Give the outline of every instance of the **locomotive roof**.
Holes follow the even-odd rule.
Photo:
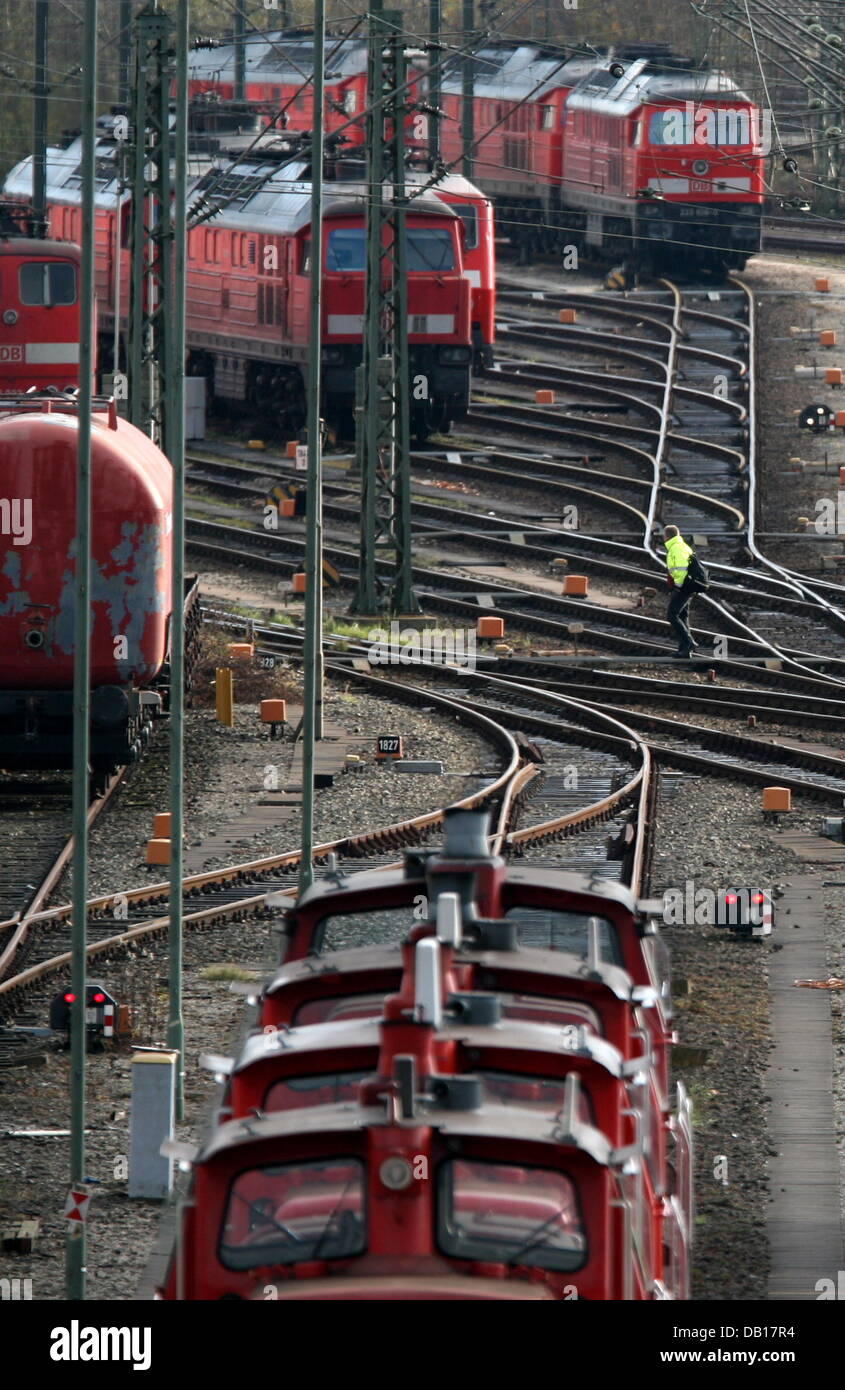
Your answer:
[[[509,886],[523,884],[565,894],[587,895],[597,900],[595,910],[598,914],[600,902],[619,905],[625,911],[636,914],[638,910],[637,899],[627,886],[614,880],[593,878],[588,875],[530,864],[526,866],[509,862],[507,869],[507,882]],[[331,909],[335,901],[348,899],[351,894],[363,891],[424,882],[425,872],[422,868],[409,877],[400,867],[394,870],[366,870],[342,876],[339,880],[329,877],[315,880],[300,896],[294,910],[325,903],[326,909]],[[366,911],[366,905],[362,903],[362,911]]]
[[[603,1037],[584,1027],[579,1038],[574,1039],[570,1030],[552,1022],[507,1018],[493,1026],[446,1020],[437,1030],[437,1040],[449,1040],[481,1053],[484,1049],[580,1059],[582,1063],[591,1063],[615,1080],[631,1075],[648,1063],[648,1057],[638,1057],[627,1063],[618,1048]],[[329,1021],[289,1027],[274,1034],[254,1033],[247,1038],[240,1053],[231,1063],[231,1074],[238,1074],[269,1059],[289,1058],[293,1067],[304,1054],[360,1051],[379,1047],[383,1020],[380,1015],[363,1019]]]
[[[75,203],[81,198],[82,175],[82,140],[79,136],[66,147],[48,147],[46,154],[46,194],[48,202]],[[95,147],[95,194],[97,206],[114,207],[118,200],[118,169],[115,157],[116,146],[112,139],[97,140]],[[32,156],[27,156],[10,171],[3,184],[4,193],[10,197],[27,198],[32,197]],[[208,167],[210,162],[207,158],[189,160],[189,190],[193,184]],[[125,191],[121,196],[121,201],[127,201],[130,195]]]
[[[579,1120],[574,1120],[571,1133],[562,1132],[560,1116],[539,1114],[490,1102],[473,1111],[428,1107],[409,1121],[390,1121],[399,1128],[429,1126],[445,1135],[498,1139],[507,1142],[548,1144],[559,1151],[562,1146],[576,1148],[602,1166],[616,1165],[628,1157],[628,1153],[614,1150],[606,1135],[598,1129]],[[199,1162],[245,1146],[262,1144],[273,1148],[281,1142],[333,1134],[348,1134],[388,1123],[384,1105],[363,1107],[353,1101],[288,1111],[277,1111],[258,1117],[237,1118],[218,1125],[199,1152]]]
[[[247,229],[283,235],[293,235],[311,222],[311,182],[307,176],[308,164],[292,158],[281,164],[278,158],[261,157],[260,151],[254,160],[242,160],[235,166],[215,164],[208,158],[191,161],[188,186],[189,209],[201,193],[221,202],[221,208],[207,223],[210,228]],[[81,196],[81,139],[76,139],[66,148],[50,147],[47,152],[47,201],[76,204]],[[341,180],[334,187],[329,183],[324,186],[324,215],[328,217],[361,212],[369,195],[367,185],[361,180]],[[96,144],[97,172],[96,200],[99,207],[116,207],[118,191],[114,141],[106,139]],[[27,157],[12,169],[3,185],[5,194],[27,200],[32,196],[32,157]],[[453,218],[457,215],[430,190],[414,198],[410,209],[416,214]],[[420,188],[428,180],[416,171],[407,175],[408,189]],[[469,194],[473,186],[465,180],[450,180],[450,189]]]
[[[70,243],[44,239],[11,236],[9,237],[0,237],[0,255],[13,255],[31,257],[46,256],[63,256],[79,259],[79,248]]]
[[[705,100],[717,100],[748,103],[750,99],[726,73],[713,70],[656,70],[646,57],[629,64],[621,77],[614,77],[606,67],[597,68],[583,77],[567,98],[567,109],[587,109],[607,114],[622,115],[632,112],[642,105]]]
[[[311,76],[314,63],[314,43],[312,35],[289,35],[277,31],[251,34],[245,46],[245,80],[289,80],[298,84]],[[328,37],[326,42],[327,80],[348,78],[366,71],[367,55],[367,39]],[[225,80],[234,78],[235,62],[234,44],[228,43],[217,47],[192,50],[188,58],[189,80]]]
[[[536,45],[525,44],[510,48],[493,44],[480,50],[473,56],[472,63],[475,97],[514,101],[533,94],[537,99],[546,91],[575,81],[595,66],[597,58],[565,59],[561,56],[552,56]],[[462,86],[462,60],[456,60],[455,65],[444,72],[442,87],[445,91],[458,92]]]

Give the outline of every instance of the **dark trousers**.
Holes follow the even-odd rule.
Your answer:
[[[667,618],[678,638],[680,650],[690,651],[693,642],[693,638],[685,620],[695,591],[689,580],[687,578],[680,587],[676,587],[670,598],[667,613]]]

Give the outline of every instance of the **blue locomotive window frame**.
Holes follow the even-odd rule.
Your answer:
[[[409,273],[454,271],[456,267],[455,249],[451,229],[439,227],[412,227],[407,227],[407,268]],[[366,267],[366,254],[365,231],[363,226],[333,227],[329,232],[326,254],[326,271],[339,273],[363,273]]]

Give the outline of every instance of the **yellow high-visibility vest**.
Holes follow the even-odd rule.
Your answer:
[[[679,535],[666,542],[667,560],[667,566],[672,576],[675,586],[681,586],[686,578],[689,565],[689,561],[693,551]]]

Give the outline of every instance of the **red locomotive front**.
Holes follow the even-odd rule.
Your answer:
[[[19,391],[52,386],[62,389],[79,385],[79,269],[80,253],[78,247],[52,241],[13,237],[0,240],[0,305],[2,309],[2,331],[0,335],[0,391]]]

